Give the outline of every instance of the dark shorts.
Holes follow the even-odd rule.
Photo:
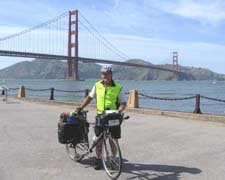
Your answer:
[[[117,127],[110,127],[110,131],[113,138],[118,139],[122,138],[121,137],[121,127],[119,126],[115,126]],[[99,118],[98,117],[99,115],[96,116],[94,131],[96,136],[99,136],[103,131],[103,127],[101,126],[101,122],[99,122]]]

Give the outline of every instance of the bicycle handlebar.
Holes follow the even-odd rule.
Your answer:
[[[80,110],[77,108],[75,111],[80,115],[84,115],[85,113],[85,116],[88,112],[88,110],[82,110],[84,109]],[[122,120],[126,120],[130,118],[130,116],[125,116],[124,118],[124,113],[122,112],[118,112],[118,115],[119,113],[122,117]],[[96,123],[87,122],[90,124],[94,124]]]

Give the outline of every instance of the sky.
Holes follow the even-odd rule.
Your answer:
[[[67,11],[77,9],[89,20],[94,27],[119,49],[132,58],[137,58],[146,60],[155,64],[172,63],[172,51],[178,51],[179,57],[179,64],[186,66],[202,67],[207,68],[220,73],[225,73],[225,1],[223,0],[136,0],[69,0],[65,1],[55,0],[38,0],[11,0],[5,1],[1,0],[0,13],[0,38],[39,24]],[[12,58],[0,57],[0,69],[26,59],[20,58]]]

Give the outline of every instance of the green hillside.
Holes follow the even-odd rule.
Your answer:
[[[132,67],[127,67],[123,66],[113,65],[114,73],[114,79],[129,80],[225,80],[225,75],[213,72],[207,69],[201,68],[188,67],[180,66],[181,73],[180,71],[174,78],[173,73],[165,71],[155,70],[157,69],[151,69]],[[32,61],[27,61],[21,62],[0,70],[0,78],[3,79],[66,79],[67,63],[64,61],[48,60],[40,59],[36,59]],[[97,79],[100,77],[100,70],[101,66],[97,64],[91,63],[79,63],[79,75],[81,79],[88,79],[92,78]],[[136,59],[132,59],[127,62],[146,64],[152,64],[143,60]],[[172,65],[165,64],[163,65],[159,65],[160,67],[172,69]]]
[[[26,61],[17,63],[4,69],[0,70],[0,78],[5,79],[65,79],[67,74],[67,64],[65,61],[47,60],[40,59],[36,59],[32,61]],[[78,72],[81,79],[91,78],[95,78],[100,76],[100,73],[99,73],[101,66],[96,64],[90,63],[79,63],[79,68]]]
[[[225,80],[225,75],[213,72],[207,69],[201,68],[187,67],[181,66],[179,67],[181,72],[176,75],[175,78],[172,72],[163,71],[154,69],[139,68],[133,67],[127,67],[115,65],[113,65],[114,73],[114,77],[115,79],[136,80]],[[136,59],[134,60],[128,60],[128,62],[153,65],[152,64],[143,60],[140,60]],[[173,69],[172,65],[166,64],[162,64],[164,65],[157,65],[163,68]]]

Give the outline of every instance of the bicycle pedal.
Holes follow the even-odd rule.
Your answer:
[[[70,146],[70,148],[74,148],[74,145],[70,144],[69,148]]]

